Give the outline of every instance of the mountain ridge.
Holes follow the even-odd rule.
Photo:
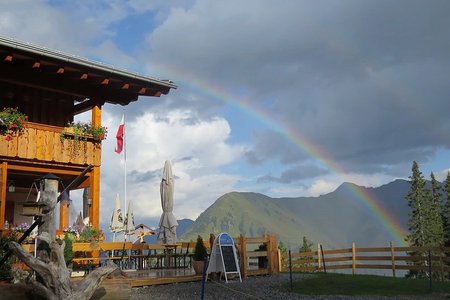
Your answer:
[[[389,219],[383,219],[384,216],[372,209],[371,205],[380,205],[395,221],[397,226],[406,229],[409,208],[405,197],[409,189],[409,182],[402,179],[397,179],[389,183],[374,188],[361,186],[348,182],[342,184],[332,192],[314,197],[292,197],[272,198],[263,194],[251,192],[230,192],[221,196],[196,219],[186,230],[183,234],[179,234],[180,240],[194,240],[198,234],[207,237],[211,233],[227,232],[233,236],[237,236],[242,233],[247,236],[260,236],[267,233],[275,234],[284,244],[294,247],[300,245],[303,235],[315,243],[319,242],[327,247],[349,247],[352,242],[364,246],[376,246],[387,245],[392,239],[398,245],[404,242],[393,233],[389,231],[392,224],[388,224]],[[369,203],[375,199],[377,203]]]

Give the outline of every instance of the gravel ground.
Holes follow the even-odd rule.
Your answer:
[[[228,299],[232,300],[251,299],[353,299],[362,299],[366,300],[379,299],[446,299],[448,300],[450,296],[431,296],[413,297],[409,296],[395,297],[361,296],[356,297],[342,296],[307,296],[291,293],[281,286],[289,283],[289,274],[278,274],[280,275],[251,277],[244,280],[241,284],[238,279],[232,279],[227,285],[223,280],[219,282],[208,281],[205,286],[205,290],[204,299]],[[131,296],[131,300],[158,299],[164,300],[171,299],[183,300],[186,299],[201,299],[202,282],[191,282],[189,283],[183,283],[133,288]],[[309,275],[297,274],[293,274],[293,280],[300,280]]]

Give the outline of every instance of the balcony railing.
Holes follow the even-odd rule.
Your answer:
[[[90,164],[95,165],[100,165],[101,159],[101,143],[94,141],[93,137],[87,136],[80,140],[72,137],[61,139],[60,135],[64,128],[60,127],[35,123],[27,122],[23,133],[19,136],[15,136],[8,142],[4,136],[0,136],[0,156],[16,159],[31,160],[38,160],[44,162],[63,164],[84,165]]]

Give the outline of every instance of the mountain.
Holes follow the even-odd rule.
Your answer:
[[[277,240],[297,250],[304,236],[314,243],[320,243],[326,248],[343,248],[350,247],[352,242],[364,247],[381,246],[387,246],[391,240],[398,246],[403,240],[392,234],[392,228],[401,226],[405,230],[408,217],[409,208],[405,197],[409,190],[409,182],[404,180],[396,180],[385,185],[374,188],[368,188],[349,183],[344,183],[331,193],[315,197],[279,198],[272,198],[262,194],[243,192],[231,192],[222,196],[204,212],[197,219],[183,234],[179,234],[179,238],[183,240],[194,240],[199,234],[207,238],[211,232],[216,234],[226,232],[233,236],[241,234],[248,236],[260,236],[266,233],[276,234]],[[387,211],[391,218],[386,218]]]

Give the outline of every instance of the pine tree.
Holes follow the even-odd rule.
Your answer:
[[[443,225],[442,210],[443,212],[442,201],[441,186],[432,172],[431,175],[431,196],[426,213],[426,219],[427,241],[426,246],[436,247],[431,251],[434,258],[432,262],[432,267],[433,271],[432,273],[434,279],[443,280],[444,276],[443,267],[444,264],[443,259],[445,257],[445,253],[441,248],[444,244],[444,238],[445,234]]]
[[[408,200],[408,204],[411,209],[409,216],[408,225],[410,233],[406,238],[410,245],[411,246],[425,246],[425,224],[424,220],[425,216],[425,209],[428,196],[428,193],[425,187],[426,182],[419,169],[419,167],[416,161],[414,160],[412,170],[412,176],[408,177],[411,179],[411,186],[406,198]]]
[[[408,236],[406,238],[410,246],[425,246],[428,238],[427,225],[427,209],[431,200],[430,191],[426,187],[426,182],[419,169],[419,166],[415,160],[412,167],[412,176],[409,177],[411,186],[406,198],[408,200],[408,204],[411,209],[408,222],[409,232]],[[425,271],[410,270],[406,276],[409,277],[414,277],[423,278],[427,275]],[[426,253],[422,251],[414,251],[407,254],[414,256],[426,256]],[[412,264],[425,267],[425,261],[418,261]]]
[[[302,240],[302,244],[299,250],[299,252],[312,252],[311,246],[312,248],[313,244],[313,243],[310,242],[306,237],[307,236],[303,236]]]
[[[304,269],[306,271],[311,271],[312,269],[310,268],[314,265],[310,262],[315,258],[311,255],[306,255],[308,256],[301,256],[300,259],[300,263],[299,267]],[[300,254],[301,253],[312,253],[312,249],[313,243],[310,242],[306,237],[307,236],[303,236],[302,240],[302,244],[299,249]]]
[[[444,243],[446,247],[450,247],[450,172],[447,173],[446,181],[444,186],[444,190],[445,194],[446,195],[445,200],[442,206],[442,211],[441,211],[443,223],[444,233]],[[450,279],[450,272],[447,273],[447,278]],[[450,267],[450,261],[449,261],[445,264]],[[447,254],[448,257],[450,257],[450,254]]]
[[[442,216],[444,231],[444,242],[446,247],[450,247],[450,172],[448,172],[447,175],[446,181],[444,187],[444,189],[446,197],[442,207],[442,213],[441,211]]]
[[[427,202],[428,206],[426,212],[426,228],[428,233],[427,238],[426,245],[431,246],[442,246],[444,243],[444,234],[443,221],[441,211],[443,210],[441,202],[441,191],[440,183],[436,179],[432,171],[431,176],[431,201]]]

